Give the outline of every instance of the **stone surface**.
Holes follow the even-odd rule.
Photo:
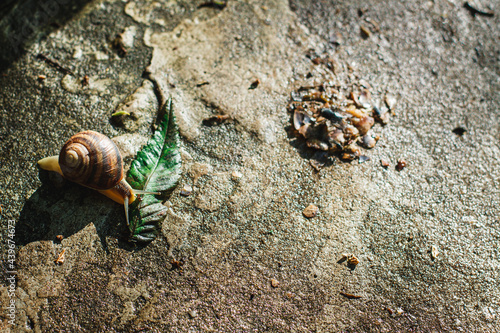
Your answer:
[[[7,220],[15,219],[17,277],[15,327],[10,325],[5,312],[0,313],[0,328],[14,332],[97,331],[263,331],[296,332],[316,331],[389,332],[470,331],[493,332],[500,326],[499,257],[500,209],[500,65],[498,61],[499,17],[471,16],[460,1],[438,1],[423,3],[390,1],[386,3],[339,1],[229,1],[224,8],[200,6],[204,1],[109,1],[94,1],[55,30],[43,31],[46,37],[26,44],[27,51],[0,74],[0,115],[2,231],[7,228]],[[160,101],[159,90],[172,97],[182,136],[183,177],[167,202],[167,216],[157,239],[143,248],[127,244],[123,208],[91,190],[36,169],[36,160],[57,153],[64,141],[79,130],[93,129],[115,138],[130,163],[134,151],[150,134]],[[290,132],[290,116],[286,109],[291,91],[331,74],[312,62],[311,53],[333,57],[337,65],[332,80],[341,85],[369,84],[372,99],[382,107],[385,98],[392,108],[388,125],[374,127],[380,137],[365,163],[330,161],[318,172],[309,165],[312,154]],[[122,124],[112,121],[112,113],[123,108],[142,114],[138,123]],[[203,119],[223,113],[232,119],[214,126],[204,126]],[[309,220],[301,212],[311,201],[321,208],[321,214]],[[10,302],[6,271],[0,289],[2,310]],[[360,263],[353,269],[338,260],[345,253],[355,253]],[[121,34],[127,51],[125,57],[112,46],[116,34]],[[38,53],[55,60],[71,74],[37,58]],[[179,194],[184,184],[194,187],[188,198]],[[7,235],[2,232],[0,250],[7,254]],[[62,265],[53,262],[64,249],[66,257]],[[479,3],[500,13],[498,3]],[[399,159],[408,163],[400,173],[395,168]],[[467,130],[461,137],[452,131],[459,125]],[[392,166],[386,169],[377,162],[382,159]],[[79,85],[87,74],[89,86]],[[361,37],[360,26],[371,31]],[[439,250],[437,257],[428,251],[433,247]],[[261,82],[255,89],[249,89],[257,79]]]

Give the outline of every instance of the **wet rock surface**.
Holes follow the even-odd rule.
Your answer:
[[[11,218],[17,221],[15,234],[17,274],[15,327],[11,326],[5,313],[0,313],[1,327],[13,332],[34,331],[328,331],[494,331],[500,324],[499,261],[500,203],[500,114],[498,45],[499,17],[474,16],[459,2],[391,3],[378,6],[368,2],[341,2],[277,1],[265,4],[255,1],[230,1],[224,6],[207,5],[203,2],[148,2],[94,1],[65,24],[29,46],[26,53],[0,75],[0,104],[2,231]],[[127,243],[123,208],[93,191],[36,169],[36,160],[57,153],[65,140],[78,131],[92,129],[116,138],[128,161],[151,133],[160,99],[159,90],[172,97],[182,137],[183,177],[167,202],[167,215],[157,240],[141,248]],[[328,55],[343,69],[333,78],[341,82],[369,82],[372,96],[378,96],[393,113],[387,125],[376,127],[380,139],[363,163],[333,160],[317,169],[310,161],[314,154],[303,150],[289,133],[290,115],[287,109],[291,93],[320,70],[311,54]],[[7,285],[5,281],[0,287],[2,309],[8,306]],[[313,202],[320,213],[307,219],[302,212]],[[217,115],[228,115],[227,120],[206,126],[204,120]],[[7,253],[7,234],[2,232],[0,250]],[[117,110],[137,115],[116,121]],[[38,57],[39,53],[59,64],[60,68]],[[64,249],[64,263],[54,263]],[[397,170],[398,161],[405,161],[405,167]]]

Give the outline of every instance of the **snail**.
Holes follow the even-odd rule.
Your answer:
[[[133,189],[124,178],[123,161],[120,153],[117,147],[111,139],[104,135],[93,131],[84,131],[74,135],[64,144],[59,155],[45,158],[38,161],[40,168],[50,171],[54,171],[62,175],[66,179],[96,190],[117,202],[124,205],[126,220],[129,226],[128,205],[135,201],[138,194],[160,194]]]

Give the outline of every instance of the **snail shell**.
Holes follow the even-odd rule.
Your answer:
[[[86,131],[75,134],[63,146],[59,155],[59,164],[64,177],[70,180],[88,187],[99,190],[106,190],[115,187],[122,180],[124,175],[123,168],[123,161],[120,153],[116,145],[109,138],[102,134],[92,131]]]

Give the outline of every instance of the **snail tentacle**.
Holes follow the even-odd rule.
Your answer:
[[[154,192],[139,190],[133,189],[134,193],[137,195],[147,194],[156,195],[161,195],[161,193],[159,192]]]
[[[130,226],[129,222],[129,218],[128,209],[129,204],[128,200],[129,201],[128,197],[125,197],[124,202],[124,207],[126,220],[127,226]]]
[[[62,176],[64,177],[58,161],[59,157],[60,156],[51,156],[42,159],[38,161],[38,164],[42,169],[50,171],[54,171],[58,173]]]

